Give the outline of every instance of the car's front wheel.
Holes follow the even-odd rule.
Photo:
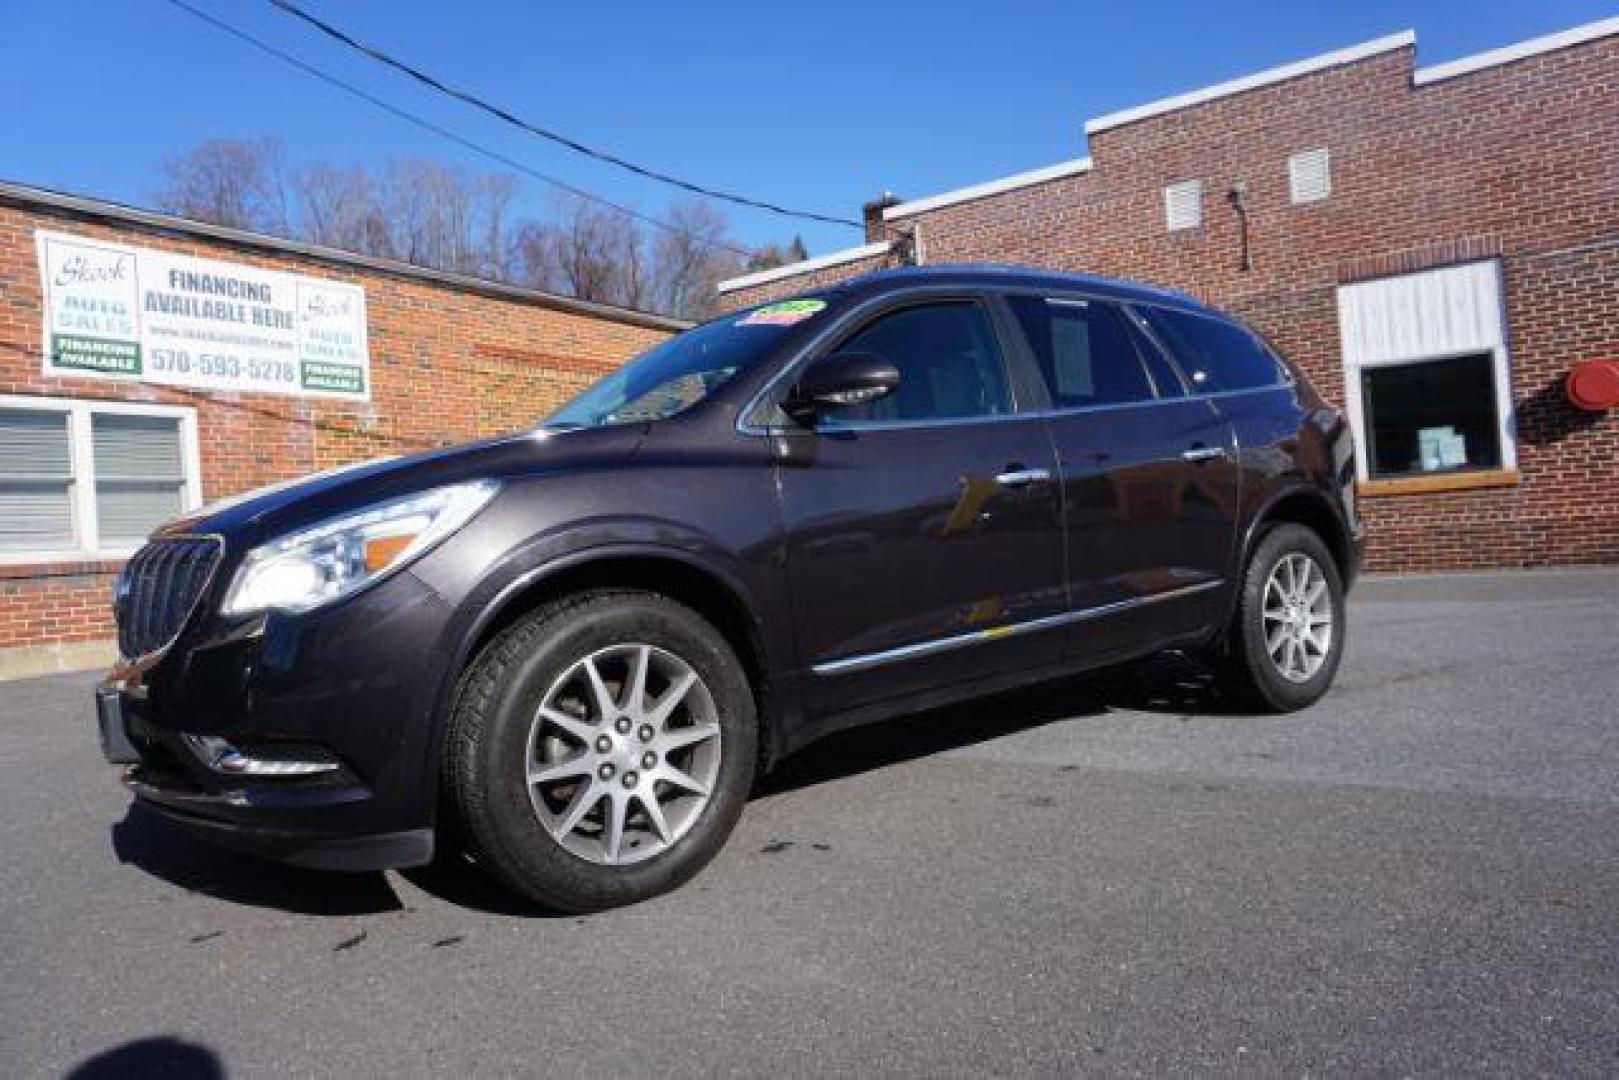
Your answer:
[[[552,908],[581,913],[640,901],[676,887],[694,875],[718,852],[742,810],[755,773],[757,734],[754,700],[744,669],[723,637],[697,613],[660,595],[624,590],[598,590],[566,598],[529,613],[487,645],[464,677],[450,733],[446,773],[454,808],[477,859],[519,892]]]
[[[1227,687],[1245,704],[1272,711],[1294,711],[1320,700],[1330,686],[1341,661],[1346,637],[1343,584],[1337,565],[1318,533],[1297,524],[1281,524],[1267,531],[1253,550],[1245,570],[1237,607],[1220,656]]]

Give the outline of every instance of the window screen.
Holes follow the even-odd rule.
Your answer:
[[[828,414],[825,421],[832,426],[854,423],[944,419],[1008,413],[1012,408],[1002,360],[992,327],[980,305],[970,301],[914,306],[880,317],[841,345],[839,352],[875,354],[895,364],[901,375],[900,384],[892,394],[867,404],[839,409]]]
[[[1497,468],[1501,466],[1501,448],[1492,354],[1484,353],[1444,360],[1366,367],[1361,372],[1369,473],[1376,478],[1426,473]]]
[[[1153,399],[1154,390],[1130,330],[1120,313],[1107,303],[1078,300],[1049,299],[1025,295],[1007,297],[1029,343],[1056,408],[1073,408],[1135,402]]]
[[[177,418],[95,413],[92,419],[92,441],[96,483],[96,510],[101,539],[105,543],[121,544],[143,540],[155,527],[179,515],[183,510],[185,481],[179,422]]]
[[[71,548],[74,544],[72,468],[67,412],[0,409],[0,550],[9,552]]]
[[[1261,340],[1249,330],[1223,318],[1195,315],[1164,308],[1146,307],[1142,310],[1155,330],[1159,332],[1179,360],[1195,391],[1207,393],[1251,389],[1277,385],[1284,381],[1284,370]]]

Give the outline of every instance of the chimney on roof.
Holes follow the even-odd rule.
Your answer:
[[[866,243],[876,243],[885,239],[886,227],[883,217],[883,211],[887,208],[899,204],[903,201],[891,192],[885,192],[880,198],[867,203],[861,208],[865,234]]]

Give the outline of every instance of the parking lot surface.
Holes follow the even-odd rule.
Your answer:
[[[131,1073],[163,1067],[173,1075],[622,1073],[666,1075],[1068,1073],[1619,1073],[1619,570],[1366,581],[1352,599],[1349,650],[1334,693],[1311,711],[1281,718],[1232,714],[1191,664],[1174,658],[865,729],[816,746],[785,764],[750,806],[725,853],[688,888],[646,905],[582,919],[535,914],[473,878],[407,874],[331,877],[209,849],[136,810],[98,757],[86,675],[0,684],[0,1074]]]

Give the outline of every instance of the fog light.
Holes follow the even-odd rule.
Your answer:
[[[245,751],[222,738],[214,736],[186,735],[185,739],[198,758],[212,771],[228,775],[279,777],[300,777],[335,772],[341,765],[328,754],[314,747],[294,746],[274,748],[274,757],[264,750]]]

